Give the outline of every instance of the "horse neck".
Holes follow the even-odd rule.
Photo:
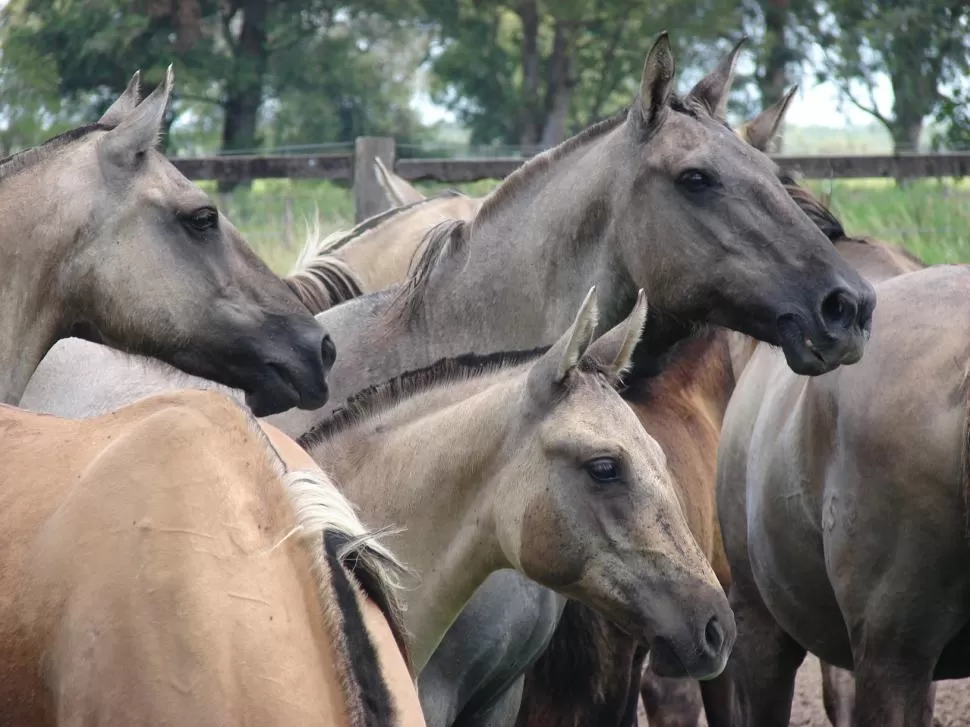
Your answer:
[[[601,327],[606,330],[620,321],[637,294],[618,257],[609,201],[614,174],[608,160],[622,125],[530,161],[491,194],[467,228],[464,242],[445,252],[429,279],[419,317],[433,340],[456,351],[525,349],[552,343],[569,326],[590,285],[597,285]],[[448,355],[439,348],[434,354]]]
[[[65,307],[61,300],[60,282],[68,263],[67,256],[74,230],[60,227],[46,215],[42,201],[50,198],[52,192],[42,184],[38,184],[31,169],[3,181],[0,196],[0,219],[5,220],[0,236],[0,395],[0,402],[15,404],[19,402],[31,376],[47,352],[63,333]]]
[[[406,525],[406,531],[391,542],[395,552],[422,577],[409,603],[405,619],[412,636],[412,658],[419,671],[471,595],[492,571],[511,565],[501,548],[494,524],[499,506],[493,484],[499,471],[509,415],[522,395],[523,381],[500,374],[450,384],[416,395],[312,447],[313,459],[325,465],[371,526]]]

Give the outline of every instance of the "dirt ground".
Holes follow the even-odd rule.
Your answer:
[[[818,661],[810,654],[805,660],[798,674],[790,724],[791,727],[830,727],[822,705],[820,674]],[[970,679],[939,682],[937,686],[934,716],[934,727],[970,727]],[[648,724],[641,705],[639,724],[644,727]],[[702,716],[698,727],[707,727],[706,721]]]

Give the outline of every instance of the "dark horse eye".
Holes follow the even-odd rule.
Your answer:
[[[690,192],[701,192],[714,186],[714,179],[707,173],[698,169],[691,169],[685,171],[678,176],[677,183]]]
[[[584,467],[589,475],[595,480],[599,482],[614,482],[619,480],[619,468],[617,462],[612,458],[605,457],[595,459],[586,463]]]
[[[185,224],[194,231],[199,232],[205,232],[215,228],[218,224],[218,212],[213,208],[201,208],[187,215],[183,219]]]

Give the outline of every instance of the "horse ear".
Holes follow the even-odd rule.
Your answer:
[[[140,89],[140,70],[136,70],[123,93],[113,102],[98,121],[98,124],[113,128],[119,125],[138,105]]]
[[[641,85],[634,107],[638,112],[639,117],[646,129],[653,130],[662,122],[666,115],[668,100],[673,89],[673,82],[676,68],[667,31],[663,31],[655,42],[645,60]]]
[[[528,376],[529,391],[536,397],[544,401],[553,393],[557,391],[582,358],[591,344],[598,317],[594,286],[590,288],[571,326],[550,349],[537,360],[530,370]]]
[[[777,133],[798,87],[796,84],[778,101],[764,110],[757,116],[742,127],[740,136],[749,144],[760,151],[767,153],[770,145]]]
[[[128,167],[134,162],[136,155],[153,149],[157,143],[165,112],[169,104],[174,78],[172,65],[167,68],[164,80],[113,129],[102,138],[100,149],[104,158],[115,166]]]
[[[387,200],[392,207],[398,207],[424,200],[425,196],[405,180],[388,170],[380,158],[375,157],[375,175],[386,196]]]
[[[640,340],[646,320],[648,308],[644,291],[640,289],[634,306],[627,318],[592,343],[586,353],[587,357],[597,362],[605,371],[611,383],[615,384],[631,365],[633,352]]]
[[[715,119],[724,120],[730,95],[737,60],[742,47],[749,38],[745,33],[732,49],[718,64],[716,68],[697,83],[688,94],[687,99],[701,104]]]

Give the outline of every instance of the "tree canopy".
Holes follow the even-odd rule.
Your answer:
[[[426,82],[433,100],[453,111],[476,145],[514,145],[525,150],[546,147],[632,101],[646,50],[661,29],[672,32],[682,88],[696,80],[744,33],[752,38],[735,87],[734,110],[746,116],[774,101],[803,76],[807,59],[824,54],[816,76],[836,82],[847,98],[886,126],[898,149],[915,148],[929,119],[940,118],[948,143],[965,143],[970,136],[966,102],[970,52],[970,8],[964,0],[912,0],[888,5],[871,0],[671,0],[646,6],[638,0],[134,0],[11,0],[0,12],[0,86],[6,105],[0,120],[0,146],[7,151],[24,147],[99,115],[140,68],[146,90],[159,81],[167,65],[174,60],[177,82],[166,138],[170,152],[227,152],[353,141],[359,134],[393,135],[405,146],[430,138],[411,102],[419,83]],[[895,98],[891,108],[877,108],[871,91],[877,77],[888,78]]]

